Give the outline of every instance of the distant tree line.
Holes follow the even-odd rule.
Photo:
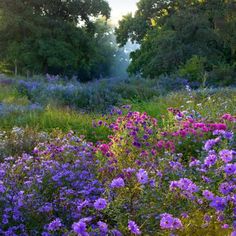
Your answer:
[[[132,61],[128,69],[129,73],[134,74],[140,74],[145,77],[156,78],[160,75],[165,74],[176,74],[180,76],[186,76],[190,80],[206,80],[223,85],[227,85],[236,81],[236,0],[140,0],[137,5],[138,9],[134,15],[128,14],[119,22],[119,26],[116,30],[117,40],[122,47],[129,39],[141,45],[140,49],[131,53],[131,57]]]
[[[42,74],[58,74],[69,77],[75,75],[82,81],[86,81],[97,78],[115,75],[127,76],[123,69],[129,65],[128,70],[129,74],[138,74],[146,78],[157,78],[161,75],[173,75],[186,78],[191,81],[215,83],[221,85],[229,85],[236,82],[236,0],[139,0],[135,14],[129,14],[123,17],[115,31],[116,38],[113,31],[107,22],[111,10],[107,0],[0,0],[0,71],[23,75]],[[137,50],[131,52],[129,61],[129,53],[117,48],[116,40],[121,47],[134,42],[140,45]]]
[[[111,32],[111,28],[107,25],[106,20],[110,15],[110,8],[108,4],[105,0],[31,0],[0,0],[0,69],[7,70],[16,74],[46,74],[77,75],[81,80],[85,81],[107,75],[113,63],[115,48],[114,44],[110,44]]]

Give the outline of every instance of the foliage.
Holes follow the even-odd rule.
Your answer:
[[[128,69],[130,73],[140,73],[145,77],[155,78],[162,74],[169,74],[174,73],[180,69],[183,65],[196,67],[200,66],[198,74],[204,74],[213,70],[213,68],[218,67],[220,63],[225,64],[235,72],[233,65],[235,62],[235,31],[236,27],[235,2],[219,0],[215,1],[208,0],[204,1],[194,1],[182,0],[174,1],[140,0],[137,4],[138,9],[134,16],[130,15],[125,16],[119,23],[119,28],[116,29],[118,44],[123,45],[130,39],[134,42],[138,42],[141,46],[138,50],[134,51],[131,55],[132,61]],[[205,58],[205,64],[201,66],[196,58]],[[220,77],[220,81],[210,81],[214,83],[223,83],[224,78]],[[232,77],[231,82],[235,81],[235,77]]]
[[[204,79],[204,74],[206,59],[201,57],[195,56],[194,56],[186,62],[185,65],[181,66],[179,69],[179,75],[183,77],[187,77],[190,81],[195,81],[202,82],[203,77]]]
[[[100,16],[109,17],[110,11],[108,3],[102,0],[96,1],[83,1],[79,0],[73,1],[55,1],[51,2],[47,1],[7,1],[0,2],[0,23],[1,61],[9,63],[16,74],[19,73],[24,74],[28,73],[35,74],[46,73],[70,75],[77,74],[81,80],[86,81],[95,77],[107,75],[112,62],[113,54],[115,49],[110,45],[109,40],[110,36],[107,32],[111,31],[103,19],[97,20],[95,19]]]

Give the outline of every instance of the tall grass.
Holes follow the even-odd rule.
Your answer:
[[[204,117],[208,118],[215,119],[219,118],[222,114],[227,113],[236,114],[236,89],[230,88],[226,88],[222,89],[205,89],[188,92],[189,91],[182,91],[169,94],[169,95],[156,98],[150,101],[133,102],[133,110],[144,111],[150,115],[154,117],[161,118],[160,115],[167,114],[167,108],[172,107],[177,108],[182,110],[195,111],[200,113]]]
[[[77,132],[81,135],[85,135],[87,140],[95,142],[99,140],[105,140],[109,134],[108,130],[104,127],[99,127],[95,128],[92,123],[98,121],[101,116],[94,114],[79,113],[68,109],[47,107],[44,111],[40,112],[36,112],[34,111],[25,113],[17,114],[12,114],[8,116],[0,118],[0,129],[7,130],[11,129],[16,126],[19,127],[28,127],[33,128],[39,131],[45,131],[50,133],[55,129],[59,129],[62,131],[67,132],[71,130]]]

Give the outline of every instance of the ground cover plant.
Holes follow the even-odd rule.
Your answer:
[[[194,92],[189,90],[186,97],[187,101],[183,102],[184,110],[169,107],[158,119],[143,112],[133,111],[131,106],[124,106],[119,109],[114,109],[108,114],[90,123],[94,130],[106,130],[108,137],[103,140],[98,138],[93,143],[86,141],[86,136],[82,136],[78,133],[70,132],[66,134],[58,130],[50,134],[33,135],[32,142],[28,137],[14,138],[7,139],[5,134],[0,135],[6,146],[1,150],[9,150],[9,146],[14,147],[9,140],[14,140],[16,143],[11,155],[2,157],[0,167],[1,178],[0,219],[0,229],[2,235],[191,235],[235,235],[235,173],[236,158],[235,145],[235,116],[224,112],[228,108],[235,112],[228,100],[227,106],[215,112],[216,108],[207,117],[201,114],[201,106],[197,106],[198,110],[193,110],[192,104],[196,98]],[[16,145],[22,145],[21,139],[28,139],[23,148],[30,154],[22,153]],[[21,128],[11,130],[12,135],[22,133]],[[138,107],[137,102],[134,106]]]

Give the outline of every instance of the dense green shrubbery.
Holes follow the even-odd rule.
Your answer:
[[[166,1],[140,0],[137,5],[137,10],[134,15],[128,14],[119,22],[119,26],[116,30],[117,40],[120,45],[124,45],[128,40],[141,44],[139,49],[131,53],[131,62],[128,71],[133,74],[139,73],[145,77],[158,79],[159,75],[180,73],[182,75],[187,76],[188,79],[213,85],[225,86],[235,83],[236,79],[235,75],[236,71],[235,65],[236,51],[235,43],[236,35],[236,4],[234,0],[225,1],[219,0],[212,1],[208,0],[202,1],[174,0]]]

